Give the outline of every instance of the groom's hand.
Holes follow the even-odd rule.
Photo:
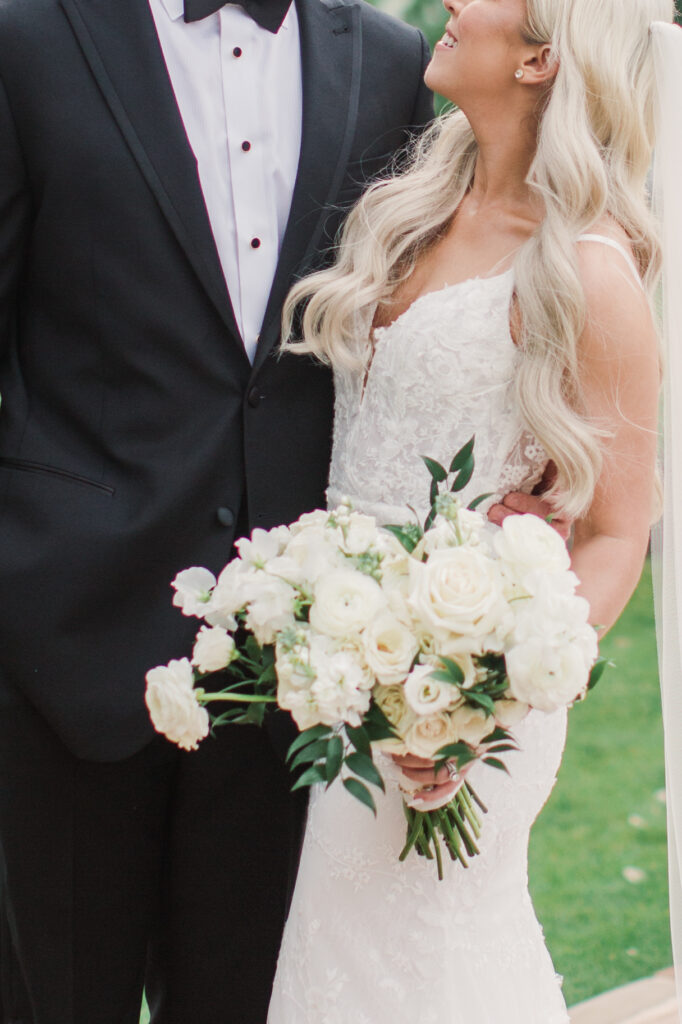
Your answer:
[[[512,492],[506,495],[501,502],[492,506],[488,512],[488,519],[499,526],[509,515],[530,514],[548,521],[565,542],[569,539],[573,524],[572,520],[557,514],[554,507],[542,496],[549,490],[556,476],[556,471],[552,463],[549,463],[542,480],[532,495],[519,492]]]

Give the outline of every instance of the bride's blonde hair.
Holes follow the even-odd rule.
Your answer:
[[[578,516],[589,507],[600,469],[603,431],[584,415],[579,387],[578,342],[586,319],[586,302],[578,271],[575,240],[604,215],[610,215],[628,234],[645,287],[652,296],[659,274],[660,256],[656,225],[648,207],[646,185],[654,137],[655,87],[650,25],[653,20],[673,21],[674,0],[527,0],[526,38],[530,44],[549,44],[559,67],[540,117],[537,150],[526,182],[544,205],[544,217],[534,235],[519,249],[514,262],[516,296],[520,315],[522,360],[515,384],[523,417],[558,469],[552,495],[567,515]],[[441,116],[415,144],[406,169],[370,186],[345,222],[333,266],[300,281],[290,292],[283,310],[284,348],[311,353],[335,366],[361,369],[370,356],[367,325],[375,309],[411,274],[419,257],[441,236],[473,181],[478,147],[466,116],[458,111]],[[298,305],[303,302],[302,341],[294,342],[291,334]]]

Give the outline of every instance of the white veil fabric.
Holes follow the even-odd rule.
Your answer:
[[[663,459],[664,512],[661,522],[654,530],[652,542],[656,615],[665,745],[671,925],[674,958],[677,970],[681,1023],[682,1019],[682,400],[682,28],[656,21],[651,27],[658,97],[657,134],[654,168],[654,205],[661,225],[663,249],[662,315],[664,335],[663,434]]]

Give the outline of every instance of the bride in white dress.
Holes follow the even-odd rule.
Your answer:
[[[655,498],[655,459],[659,374],[658,341],[649,304],[660,264],[657,237],[644,197],[653,136],[653,73],[648,35],[652,19],[673,20],[670,0],[444,0],[450,19],[427,72],[427,83],[461,108],[440,121],[401,174],[370,189],[348,220],[334,267],[301,282],[290,295],[287,317],[306,299],[302,349],[333,363],[338,398],[328,504],[350,497],[356,507],[385,523],[409,520],[408,504],[425,516],[429,481],[422,454],[445,462],[475,433],[476,471],[464,497],[493,491],[491,520],[498,523],[509,510],[494,502],[510,490],[532,490],[551,460],[556,475],[550,498],[560,513],[576,519],[572,558],[595,623],[607,629],[619,615],[640,575]],[[477,765],[469,777],[486,804],[481,853],[467,870],[450,862],[440,883],[432,864],[414,855],[398,862],[405,835],[400,780],[422,784],[424,808],[454,785],[445,772],[412,758],[381,761],[387,785],[375,819],[338,784],[313,792],[298,879],[280,956],[267,1024],[568,1024],[565,1002],[527,892],[528,831],[552,789],[565,741],[566,714],[532,712],[515,730],[521,750],[506,757],[511,775]]]

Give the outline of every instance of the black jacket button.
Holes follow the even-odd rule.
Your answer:
[[[219,507],[216,511],[216,516],[219,523],[225,527],[230,527],[234,526],[235,518],[233,511],[228,507]]]
[[[260,404],[262,397],[261,393],[257,387],[252,387],[248,393],[247,399],[248,403],[252,408],[256,408]]]

